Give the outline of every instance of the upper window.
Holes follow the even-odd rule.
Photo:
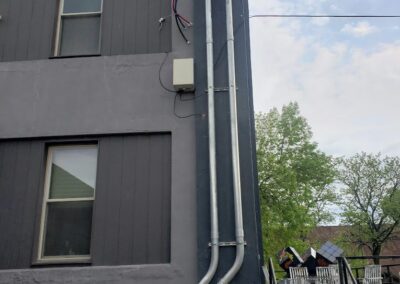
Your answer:
[[[75,145],[73,146],[58,146],[49,148],[46,171],[45,190],[40,231],[39,254],[39,260],[46,261],[59,260],[64,261],[69,259],[74,260],[90,260],[90,248],[92,216],[93,206],[95,191],[97,160],[97,145]]]
[[[60,7],[57,27],[57,31],[55,49],[55,56],[85,55],[96,54],[100,53],[100,36],[101,30],[102,0],[60,0]]]

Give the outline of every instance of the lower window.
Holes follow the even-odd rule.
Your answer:
[[[93,204],[95,196],[95,192],[97,161],[97,145],[69,145],[67,146],[54,146],[48,148],[44,194],[40,229],[39,252],[39,261],[43,261],[90,260],[90,254]]]

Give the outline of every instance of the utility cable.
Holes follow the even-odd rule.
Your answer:
[[[165,86],[162,80],[161,76],[162,70],[164,66],[169,55],[169,53],[167,52],[161,64],[160,65],[158,75],[160,86],[166,91],[172,93],[176,93],[176,91],[168,88],[168,87]]]
[[[176,105],[177,97],[180,96],[180,98],[182,94],[178,93],[176,93],[174,100],[173,108],[174,114],[177,118],[184,119],[182,118],[187,118],[195,116],[202,116],[202,114],[197,113],[186,115],[181,115],[176,112]]]
[[[250,15],[249,18],[400,18],[400,15],[321,15],[301,14],[256,14],[254,15]]]
[[[192,22],[187,19],[186,17],[181,15],[177,10],[177,6],[178,0],[171,0],[171,8],[174,15],[176,24],[179,32],[187,44],[190,44],[190,42],[187,38],[183,31],[184,30],[193,26]]]

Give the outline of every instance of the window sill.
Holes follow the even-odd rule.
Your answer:
[[[50,59],[59,59],[74,58],[91,57],[99,57],[102,55],[100,54],[87,54],[83,55],[72,55],[56,56],[52,56],[48,58]]]
[[[82,264],[86,264],[90,265],[91,263],[91,258],[74,258],[70,257],[72,258],[50,258],[37,260],[32,263],[32,267],[40,266],[59,265],[67,265]]]

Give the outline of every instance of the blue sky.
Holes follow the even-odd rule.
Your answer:
[[[400,155],[400,18],[320,18],[314,19],[250,18],[255,111],[267,111],[273,107],[279,107],[291,101],[297,101],[303,114],[308,120],[321,149],[334,156],[349,155],[362,151],[371,152],[380,152],[386,155]],[[300,1],[268,0],[250,0],[250,15],[261,14],[368,14],[389,15],[400,14],[400,0],[304,0]]]

